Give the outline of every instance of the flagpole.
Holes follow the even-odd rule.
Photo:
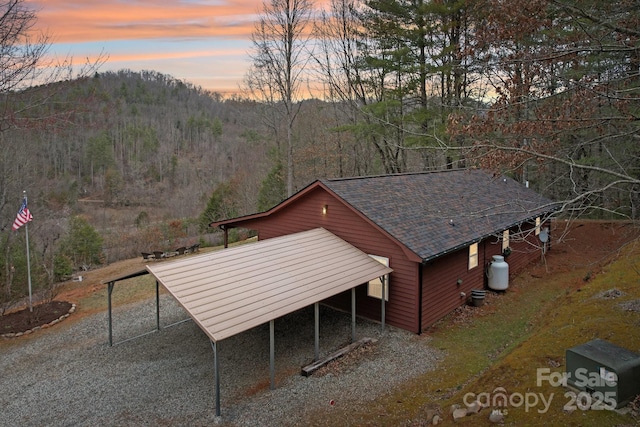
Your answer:
[[[30,268],[30,261],[29,242],[28,223],[29,222],[25,223],[26,241],[26,252],[27,260],[28,278],[29,300],[29,307],[31,313],[33,311],[32,300],[32,288]],[[27,201],[26,191],[23,191],[24,196],[24,200]]]

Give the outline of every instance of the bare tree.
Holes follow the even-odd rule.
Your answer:
[[[48,108],[47,103],[61,88],[51,84],[91,75],[105,59],[101,54],[95,63],[85,63],[75,73],[71,58],[58,59],[47,55],[50,46],[48,34],[34,30],[37,19],[36,11],[24,0],[6,0],[0,3],[0,131],[15,128],[35,127],[67,120],[72,107],[62,108]]]
[[[294,167],[293,162],[293,125],[299,110],[305,69],[308,63],[309,29],[313,7],[312,0],[271,0],[264,4],[260,18],[252,35],[253,49],[252,59],[253,64],[245,79],[247,86],[254,95],[266,103],[270,108],[282,108],[280,116],[286,128],[287,190],[288,196],[293,194]]]
[[[41,60],[47,48],[47,39],[45,35],[38,33],[35,37],[29,35],[32,28],[36,21],[35,11],[28,8],[19,0],[11,0],[0,5],[0,49],[0,91],[4,93],[10,91],[23,88],[24,82],[29,80],[36,71],[36,66]]]
[[[318,34],[322,49],[315,59],[333,99],[352,108],[355,125],[349,129],[378,148],[385,172],[415,169],[415,158],[408,153],[417,153],[424,158],[423,167],[478,166],[509,174],[555,200],[563,201],[563,214],[638,219],[640,205],[638,83],[640,79],[640,15],[633,1],[610,2],[563,0],[485,0],[479,1],[331,0],[331,11],[324,15]]]
[[[568,215],[590,215],[598,217],[638,218],[640,178],[640,153],[638,146],[640,127],[637,110],[640,94],[638,89],[640,40],[637,31],[640,15],[630,2],[521,1],[517,5],[487,0],[476,10],[483,23],[476,33],[476,62],[484,64],[483,73],[493,86],[496,99],[485,109],[479,109],[472,115],[452,114],[449,130],[453,135],[465,139],[470,149],[463,153],[479,166],[510,172],[523,183],[527,182],[554,199],[563,201],[563,212]]]
[[[73,78],[85,77],[97,69],[104,59],[100,56],[96,63],[87,63],[75,74],[71,59],[66,58],[59,62],[56,58],[48,59],[49,38],[45,33],[34,30],[37,19],[36,11],[24,0],[5,0],[0,2],[0,198],[1,229],[8,229],[15,214],[23,190],[30,188],[32,183],[37,181],[36,175],[31,173],[34,157],[28,153],[36,150],[24,144],[25,139],[32,145],[34,140],[25,137],[29,130],[46,129],[68,123],[78,107],[78,103],[61,104],[52,100],[70,85]],[[0,240],[0,280],[4,285],[4,293],[0,298],[3,302],[21,296],[22,289],[18,289],[18,282],[22,283],[20,274],[24,271],[16,266],[16,260],[22,259],[22,245],[9,233]],[[41,271],[42,262],[36,262],[33,266],[33,272]],[[36,273],[36,286],[39,280]],[[45,219],[44,215],[37,218]]]

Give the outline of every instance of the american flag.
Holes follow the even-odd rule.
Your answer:
[[[28,222],[32,221],[33,218],[27,206],[27,201],[26,196],[23,200],[21,207],[17,214],[17,215],[12,227],[15,231]]]

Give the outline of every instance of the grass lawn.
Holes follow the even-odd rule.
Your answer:
[[[558,425],[593,426],[634,425],[638,422],[630,416],[607,410],[580,410],[572,399],[571,391],[563,387],[552,386],[549,381],[541,380],[538,386],[538,368],[560,373],[565,371],[565,350],[596,338],[600,338],[634,351],[640,350],[640,288],[639,284],[640,245],[635,245],[624,252],[620,258],[592,280],[586,281],[578,270],[549,281],[540,281],[533,286],[514,283],[517,290],[501,297],[494,312],[468,324],[434,332],[434,345],[448,350],[447,367],[437,375],[437,384],[427,387],[428,393],[441,400],[441,408],[447,409],[454,404],[463,405],[465,395],[472,392],[475,397],[484,392],[492,395],[497,388],[502,387],[508,396],[518,393],[528,399],[529,405],[516,406],[518,401],[507,406],[505,425]],[[488,424],[488,409],[479,414],[467,417],[456,423],[460,425]],[[583,280],[584,285],[579,288],[558,286],[558,281],[568,284]],[[437,389],[450,391],[451,395],[436,392]],[[635,307],[636,311],[630,311],[626,307]]]
[[[342,413],[344,424],[372,425],[428,426],[434,413],[438,413],[442,418],[440,425],[494,425],[488,420],[491,410],[487,408],[454,422],[449,410],[453,404],[465,407],[465,395],[470,403],[478,396],[485,400],[502,392],[514,400],[505,407],[504,425],[527,426],[640,426],[640,417],[619,411],[578,409],[567,388],[551,385],[547,380],[537,384],[537,368],[548,369],[548,373],[565,372],[565,350],[598,337],[635,352],[640,352],[640,240],[624,247],[610,264],[607,260],[548,273],[542,264],[514,279],[505,293],[489,295],[485,305],[477,308],[465,306],[436,324],[428,334],[433,346],[446,352],[446,356],[437,369],[359,412]],[[527,401],[523,402],[517,398],[521,395]]]

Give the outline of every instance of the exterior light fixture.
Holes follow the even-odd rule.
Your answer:
[[[323,205],[322,210],[322,215],[327,215],[328,209],[328,205]]]

